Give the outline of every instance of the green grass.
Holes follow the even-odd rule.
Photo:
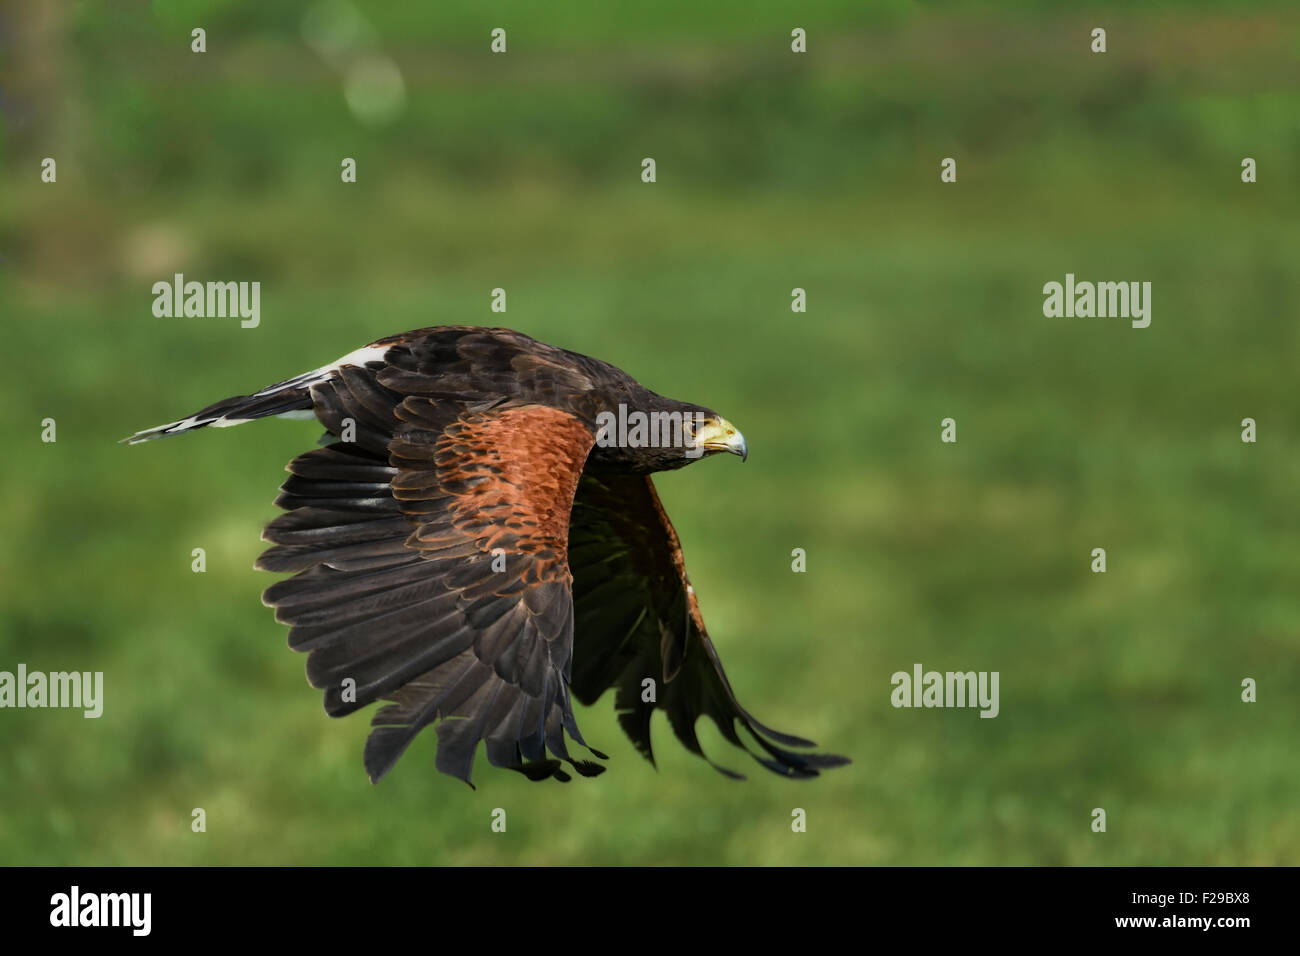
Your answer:
[[[506,64],[479,54],[471,5],[376,24],[408,78],[408,112],[379,131],[352,122],[331,71],[300,47],[296,17],[261,21],[237,3],[222,7],[241,43],[195,60],[160,21],[104,20],[82,7],[64,37],[50,123],[0,131],[0,305],[7,349],[0,517],[0,668],[104,670],[106,713],[0,711],[0,862],[108,864],[750,863],[765,864],[1279,864],[1300,860],[1294,728],[1300,723],[1295,368],[1300,303],[1294,11],[1199,4],[1136,15],[1105,7],[1115,53],[1089,59],[1066,40],[1089,16],[1058,19],[1037,3],[855,20],[858,5],[821,4],[827,55],[791,63],[786,13],[761,8],[734,39],[721,12],[684,25],[682,10],[641,7],[627,19],[520,20]],[[769,725],[809,736],[855,762],[806,785],[775,779],[701,727],[708,753],[751,777],[733,784],[684,751],[656,718],[657,772],[621,736],[608,699],[578,714],[585,738],[613,758],[601,779],[537,785],[477,761],[474,791],[433,771],[434,735],[424,733],[382,785],[371,787],[360,765],[367,718],[329,720],[259,594],[274,578],[251,569],[284,463],[319,437],[313,423],[272,421],[129,448],[120,437],[318,365],[383,334],[439,323],[501,324],[620,365],[656,391],[716,408],[747,434],[751,460],[702,463],[661,480],[711,632],[741,700]],[[1153,282],[1153,324],[1043,318],[1041,286],[1065,275]],[[150,285],[171,276],[262,281],[262,324],[152,317]],[[1001,714],[891,708],[890,675],[912,667],[1001,672]],[[59,184],[41,185],[33,172],[46,154],[59,157]],[[959,183],[938,183],[938,159],[958,156]],[[360,182],[337,182],[341,156],[358,157]],[[1259,184],[1238,182],[1241,156],[1260,160]],[[659,183],[637,181],[643,155],[659,159]],[[792,287],[808,289],[809,314],[790,314]],[[1108,573],[1089,573],[1092,548],[1107,548]],[[495,286],[510,296],[505,317],[487,308]],[[958,443],[939,442],[939,421],[957,419]],[[1238,699],[1246,676],[1259,680],[1259,703]],[[58,420],[57,444],[38,441],[45,416]],[[1108,833],[1089,831],[1092,808],[1108,810]],[[1238,439],[1246,416],[1259,421],[1258,444]],[[790,833],[794,807],[808,811],[808,833]],[[207,573],[190,572],[192,548],[207,549]],[[808,573],[790,572],[794,547],[807,549]],[[190,832],[192,808],[206,808],[207,833]],[[490,832],[495,807],[508,811],[507,834]]]

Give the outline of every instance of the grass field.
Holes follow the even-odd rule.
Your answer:
[[[0,669],[104,671],[105,715],[89,721],[72,711],[0,710],[0,864],[1294,864],[1300,860],[1300,618],[1296,359],[1300,351],[1300,134],[1295,72],[1300,13],[1281,4],[1112,5],[1057,14],[1049,4],[968,5],[940,12],[824,1],[800,18],[772,4],[662,4],[543,17],[518,5],[399,13],[361,7],[406,82],[402,114],[382,127],[355,120],[335,70],[302,43],[301,16],[231,4],[157,5],[127,16],[54,3],[43,46],[9,48],[0,146],[0,308],[6,345],[0,511]],[[656,718],[657,772],[621,736],[609,698],[577,714],[586,739],[613,758],[600,779],[537,785],[477,761],[474,790],[433,770],[435,736],[425,732],[386,780],[371,787],[360,764],[367,717],[330,721],[259,594],[275,578],[251,569],[285,463],[320,436],[315,423],[271,421],[128,448],[120,437],[325,363],[381,335],[434,324],[500,324],[619,365],[655,391],[715,408],[745,431],[751,458],[702,463],[660,480],[716,645],[741,700],[762,720],[855,761],[808,784],[776,779],[702,726],[706,751],[751,779],[734,784],[683,750]],[[154,318],[150,286],[173,275],[262,282],[261,326],[214,318]],[[891,708],[891,673],[925,668],[1000,672],[1001,714]],[[1065,277],[1152,282],[1152,323],[1043,317],[1043,285]],[[1088,54],[1088,30],[1106,24],[1111,52]],[[488,30],[510,28],[509,54],[487,53]],[[809,54],[789,53],[790,26],[809,28]],[[207,24],[208,53],[189,52],[190,26]],[[939,161],[957,158],[958,183],[939,183]],[[338,181],[343,156],[357,158],[358,183]],[[57,184],[38,178],[44,156],[58,158]],[[791,314],[792,288],[807,289],[808,314]],[[508,313],[488,311],[494,287],[508,290]],[[1258,161],[1258,183],[1239,181],[1244,156]],[[640,182],[642,157],[656,158],[658,182]],[[791,549],[807,549],[807,573],[791,573]],[[1244,677],[1258,680],[1258,703],[1240,701]],[[1107,573],[1089,572],[1095,547],[1107,549]],[[957,420],[957,443],[938,440],[945,417]],[[57,443],[40,442],[43,418],[57,420]],[[1258,421],[1258,442],[1240,441],[1244,417]],[[807,833],[790,832],[794,807],[807,810]],[[1094,807],[1107,810],[1107,833],[1089,829]],[[207,832],[190,832],[194,807],[206,809]],[[195,547],[207,550],[207,573],[190,571]],[[505,835],[489,828],[496,807],[509,815]]]

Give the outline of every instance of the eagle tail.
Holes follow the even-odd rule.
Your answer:
[[[382,361],[388,347],[372,345],[348,354],[337,362],[266,387],[251,395],[228,398],[208,406],[183,419],[142,431],[123,439],[123,443],[134,444],[206,427],[228,427],[271,416],[309,419],[314,417],[314,403],[311,393],[312,386],[328,381],[336,376],[343,366],[360,366]]]
[[[297,387],[270,394],[258,393],[253,395],[231,397],[212,404],[186,418],[139,432],[122,440],[126,443],[133,444],[206,427],[227,427],[274,415],[311,418],[313,403],[308,387]]]

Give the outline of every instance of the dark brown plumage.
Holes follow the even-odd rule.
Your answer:
[[[677,737],[703,757],[694,726],[699,716],[711,717],[728,741],[743,748],[742,727],[756,749],[746,748],[763,766],[789,777],[811,777],[845,758],[790,750],[814,745],[761,725],[738,704],[705,630],[676,536],[648,476],[719,451],[748,454],[742,435],[711,410],[657,396],[608,363],[542,344],[513,330],[440,326],[385,338],[319,370],[210,406],[187,419],[131,436],[130,443],[209,426],[221,427],[271,415],[312,412],[328,431],[330,444],[294,458],[277,503],[288,512],[268,524],[260,569],[294,574],[268,588],[263,599],[289,627],[289,646],[308,654],[307,678],[324,693],[326,711],[338,717],[383,699],[365,749],[365,766],[374,782],[386,775],[420,730],[432,723],[438,736],[437,769],[469,782],[474,753],[483,740],[490,763],[538,778],[570,779],[564,764],[584,775],[597,775],[604,765],[570,755],[564,736],[586,747],[571,710],[570,693],[589,705],[613,687],[620,723],[640,752],[653,761],[649,720],[655,707],[664,710]],[[613,440],[607,423],[619,407],[684,422],[677,444]],[[654,681],[654,702],[644,702],[646,681]]]

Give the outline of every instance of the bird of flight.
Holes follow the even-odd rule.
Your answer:
[[[325,445],[293,458],[276,504],[288,511],[269,523],[257,568],[294,575],[267,588],[263,600],[289,628],[289,646],[307,654],[307,675],[331,716],[348,714],[381,699],[363,757],[372,783],[385,776],[422,728],[435,724],[437,769],[467,782],[480,740],[491,763],[539,779],[597,775],[605,765],[570,755],[564,734],[602,760],[609,759],[582,740],[569,695],[589,705],[613,687],[619,722],[640,752],[653,763],[650,728],[654,708],[663,710],[681,743],[704,758],[694,724],[707,714],[727,740],[776,773],[801,779],[849,762],[844,757],[808,752],[812,742],[767,728],[739,705],[706,631],[675,533],[649,476],[721,451],[747,457],[745,438],[728,422],[707,408],[658,396],[606,362],[550,346],[505,328],[434,327],[384,338],[333,363],[249,395],[225,399],[182,419],[126,438],[132,444],[209,426],[224,427],[270,416],[315,417],[326,427]],[[644,429],[611,440],[610,424],[636,417],[659,424],[672,441],[649,441]]]

